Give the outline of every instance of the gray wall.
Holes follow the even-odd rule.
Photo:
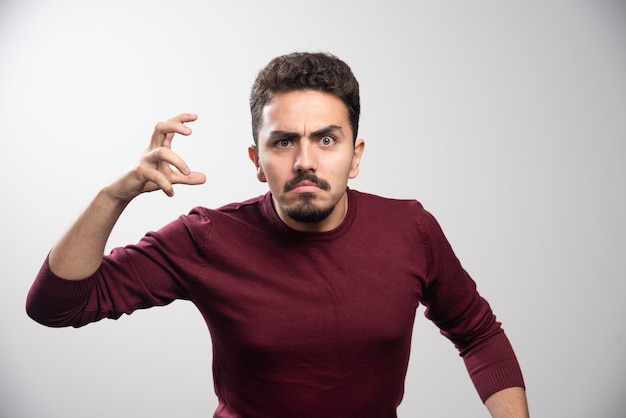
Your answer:
[[[27,318],[24,311],[25,295],[44,257],[61,232],[100,187],[120,172],[147,145],[154,123],[182,112],[199,113],[192,138],[178,138],[174,147],[194,169],[208,173],[208,183],[199,187],[178,187],[174,199],[157,192],[136,199],[120,221],[108,247],[134,242],[146,231],[157,228],[196,205],[212,207],[264,193],[245,152],[251,140],[246,96],[256,72],[272,57],[295,50],[330,51],[348,61],[362,84],[362,136],[367,142],[361,173],[351,187],[392,197],[417,198],[438,218],[458,255],[496,311],[516,349],[526,377],[531,410],[535,417],[618,417],[626,415],[625,261],[626,257],[626,6],[620,1],[372,1],[322,0],[309,4],[284,1],[35,1],[1,0],[0,5],[0,131],[2,155],[0,285],[0,415],[4,417],[210,417],[216,404],[212,386],[210,340],[201,316],[184,301],[79,329],[46,329]],[[424,317],[419,310],[401,417],[478,417],[487,416],[452,345]]]

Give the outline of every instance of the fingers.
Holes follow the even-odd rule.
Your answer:
[[[133,165],[126,170],[112,185],[115,194],[122,201],[128,202],[141,193],[154,191],[160,189],[169,196],[174,195],[173,184],[186,184],[190,185],[203,184],[206,180],[204,173],[192,172],[184,160],[171,150],[171,141],[175,134],[187,135],[191,134],[191,129],[184,124],[197,120],[197,114],[184,113],[175,117],[156,124],[149,147],[144,152]]]
[[[202,184],[206,181],[206,177],[203,173],[191,171],[185,161],[178,155],[165,146],[149,151],[142,164],[141,174],[147,182],[154,183],[157,187],[161,189],[169,196],[173,195],[172,184],[184,184],[193,185]],[[155,190],[151,187],[148,187],[146,191]]]
[[[192,131],[185,123],[191,122],[195,121],[198,117],[196,114],[184,113],[167,120],[157,123],[154,130],[151,141],[150,148],[155,148],[163,146],[168,148],[171,147],[171,143],[173,136],[177,133],[185,136],[190,135]]]
[[[172,175],[168,176],[155,170],[152,182],[156,187],[152,187],[148,186],[144,191],[151,191],[161,189],[167,196],[172,197],[174,194],[173,184],[197,185],[204,184],[206,180],[205,174],[200,172],[192,172],[187,175],[183,175],[172,170]]]
[[[145,159],[150,164],[154,166],[159,170],[173,165],[177,170],[186,175],[190,173],[191,171],[185,161],[177,154],[169,148],[163,147],[159,147],[148,152]]]
[[[138,168],[137,171],[138,175],[143,178],[144,186],[142,192],[149,192],[161,189],[166,195],[170,197],[174,195],[173,185],[178,184],[197,185],[202,184],[206,181],[206,177],[203,173],[197,172],[192,172],[187,175],[183,175],[174,171],[169,176],[160,171],[143,168]]]

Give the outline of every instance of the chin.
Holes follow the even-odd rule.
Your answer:
[[[326,207],[315,205],[308,201],[297,205],[286,207],[282,207],[286,215],[291,219],[297,222],[306,223],[317,223],[326,219],[334,210],[335,206],[333,205]]]

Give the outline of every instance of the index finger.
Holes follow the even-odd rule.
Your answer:
[[[176,133],[184,135],[190,135],[193,131],[184,123],[195,121],[198,117],[198,115],[190,113],[182,113],[182,114],[156,124],[152,137],[150,147],[154,148],[162,146],[170,147],[171,140]]]

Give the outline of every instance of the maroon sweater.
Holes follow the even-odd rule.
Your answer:
[[[523,385],[522,376],[512,348],[486,301],[477,294],[475,284],[460,264],[434,218],[416,201],[392,200],[349,190],[349,209],[343,224],[328,233],[307,233],[295,231],[283,224],[273,209],[270,194],[216,210],[197,208],[156,232],[148,233],[138,244],[112,250],[92,277],[79,281],[66,281],[55,276],[45,262],[28,296],[27,311],[32,318],[48,326],[81,326],[105,317],[116,318],[139,309],[183,299],[193,301],[204,317],[212,336],[214,386],[220,402],[215,417],[393,417],[402,398],[416,308],[420,302],[427,307],[426,314],[458,348],[482,400],[501,389]]]

